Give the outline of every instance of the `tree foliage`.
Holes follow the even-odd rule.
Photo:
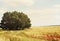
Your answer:
[[[31,24],[30,22],[30,18],[28,18],[28,16],[22,12],[12,11],[14,12],[5,12],[3,16],[1,21],[1,25],[2,29],[5,29],[14,30],[12,29],[16,30],[21,29],[30,28]]]

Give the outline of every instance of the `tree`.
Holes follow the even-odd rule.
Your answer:
[[[5,12],[2,18],[1,23],[1,27],[2,29],[15,30],[21,29],[30,28],[31,24],[30,22],[31,22],[29,17],[28,19],[28,16],[22,12],[12,11],[14,12]]]

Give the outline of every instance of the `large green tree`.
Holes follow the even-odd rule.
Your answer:
[[[28,18],[28,16],[22,12],[12,11],[14,12],[5,12],[3,16],[1,21],[1,25],[2,29],[5,29],[14,30],[12,29],[16,30],[21,29],[30,28],[31,24],[30,22],[30,18]]]

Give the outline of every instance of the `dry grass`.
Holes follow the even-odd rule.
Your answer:
[[[0,41],[60,41],[60,26],[41,26],[39,27],[32,27],[29,29],[16,31],[8,31],[4,30],[6,31],[0,30]]]

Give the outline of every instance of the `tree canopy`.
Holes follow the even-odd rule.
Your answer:
[[[2,18],[1,23],[1,28],[3,29],[16,30],[21,29],[30,28],[31,24],[30,18],[28,18],[28,16],[22,12],[12,11],[14,12],[5,12]]]

